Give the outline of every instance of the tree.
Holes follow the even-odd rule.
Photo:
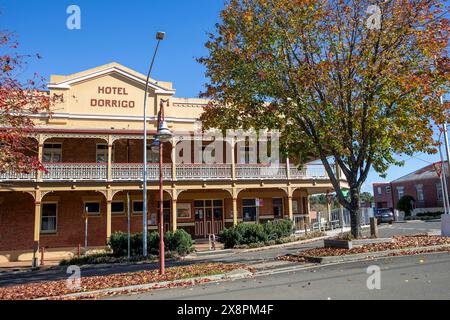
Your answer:
[[[436,143],[433,139],[433,122],[442,122],[444,108],[439,105],[437,96],[447,91],[449,76],[446,50],[449,34],[449,21],[443,17],[443,6],[439,1],[421,0],[396,0],[376,1],[377,5],[373,7],[373,1],[353,0],[230,0],[221,14],[221,21],[206,44],[209,54],[199,60],[206,68],[209,81],[202,96],[212,99],[202,117],[205,127],[228,128],[263,128],[280,130],[282,151],[301,164],[312,158],[321,159],[341,204],[350,211],[352,234],[355,238],[360,236],[360,189],[372,167],[382,175],[391,164],[403,164],[395,158],[396,154],[412,154],[417,151],[434,153]],[[332,165],[337,163],[348,183],[350,197],[345,196]],[[368,10],[374,10],[374,14],[367,14]]]
[[[2,53],[0,58],[0,172],[10,171],[20,173],[35,170],[44,170],[42,164],[38,162],[36,142],[32,140],[34,124],[30,115],[45,112],[49,113],[50,109],[50,99],[48,93],[43,91],[44,87],[42,78],[37,75],[31,80],[21,82],[19,78],[27,59],[32,56],[20,55],[14,52],[18,48],[18,44],[13,34],[0,31],[0,49]]]
[[[411,214],[411,212],[414,208],[415,201],[414,197],[407,195],[406,195],[399,199],[399,200],[397,204],[397,210],[402,211],[405,213],[405,217],[410,216]]]
[[[366,202],[364,203],[369,203],[369,204],[373,203],[374,199],[373,195],[371,193],[367,192],[362,192],[360,196],[361,201]]]

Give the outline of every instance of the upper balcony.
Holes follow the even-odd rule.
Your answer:
[[[0,181],[26,181],[61,182],[66,181],[70,182],[81,181],[106,181],[120,182],[129,181],[143,181],[143,164],[135,163],[112,163],[111,168],[110,179],[108,176],[108,165],[101,163],[47,163],[45,166],[47,172],[42,172],[40,177],[35,173],[0,173]],[[327,180],[328,176],[323,166],[319,165],[307,165],[300,171],[296,166],[290,165],[288,170],[286,163],[275,167],[273,166],[253,164],[235,164],[235,180],[243,180]],[[174,169],[171,163],[165,163],[163,166],[163,175],[165,180],[180,181],[222,181],[233,180],[233,164],[177,164]],[[147,167],[147,173],[148,181],[159,181],[159,165],[154,163],[149,163]]]
[[[0,172],[0,182],[124,182],[143,181],[143,142],[140,135],[89,134],[58,132],[56,133],[47,133],[38,137],[39,143],[36,144],[36,151],[45,167],[45,172],[17,173],[13,172]],[[300,170],[286,159],[276,166],[257,164],[243,164],[251,158],[248,154],[236,154],[235,147],[224,141],[223,147],[224,152],[222,164],[196,164],[193,150],[188,150],[187,159],[182,163],[175,163],[171,160],[176,158],[179,144],[175,140],[164,145],[163,152],[163,177],[167,181],[265,181],[317,180],[328,181],[329,179],[324,167],[316,164],[307,164]],[[151,148],[147,148],[147,157],[149,161],[147,168],[148,181],[159,181],[159,156],[152,153]],[[226,154],[230,155],[228,160]]]

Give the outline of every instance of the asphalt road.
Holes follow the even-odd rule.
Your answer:
[[[231,263],[260,264],[269,261],[273,261],[275,257],[316,247],[323,246],[323,241],[317,241],[306,244],[299,244],[288,246],[281,248],[270,249],[253,252],[244,252],[222,255],[224,256],[213,256],[201,258],[195,260],[175,263],[167,262],[168,266],[173,265],[188,264],[204,262],[218,262]],[[0,287],[10,286],[38,282],[56,280],[63,280],[67,279],[66,269],[62,268],[45,270],[21,273],[10,273],[0,274]],[[379,232],[379,237],[392,237],[393,235],[412,234],[431,232],[440,232],[440,222],[415,222],[402,223],[390,225],[381,225]],[[138,264],[136,265],[121,265],[99,266],[84,268],[81,273],[83,277],[140,271],[143,270],[150,270],[158,268],[158,264]]]
[[[450,299],[450,253],[435,254],[399,257],[370,261],[315,267],[305,270],[269,275],[247,279],[225,282],[208,283],[200,286],[170,289],[162,289],[142,294],[113,297],[113,299],[131,299],[142,300],[165,299],[216,300],[250,300],[285,299],[289,300],[300,299],[338,300],[343,299],[373,300],[394,299],[408,300],[421,299]],[[367,272],[367,268],[374,265],[380,267],[380,289],[369,290],[367,286],[367,280],[370,276]]]

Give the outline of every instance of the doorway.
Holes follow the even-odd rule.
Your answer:
[[[221,198],[216,200],[194,200],[195,226],[195,237],[202,237],[206,238],[209,234],[218,234],[222,230],[224,226],[223,221],[223,204],[224,202]]]

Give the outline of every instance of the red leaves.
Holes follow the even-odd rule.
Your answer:
[[[34,123],[29,115],[43,112],[50,113],[50,103],[49,95],[41,90],[45,88],[45,82],[43,78],[35,74],[34,78],[23,82],[19,81],[18,73],[22,72],[25,59],[31,57],[17,54],[18,53],[9,53],[0,56],[0,140],[2,143],[0,146],[0,171],[12,171],[17,173],[30,172],[33,170],[43,170],[42,165],[37,162],[37,142],[32,143],[30,131],[31,133],[34,127]],[[13,35],[0,31],[0,51],[7,52],[13,50],[17,47],[17,43],[14,39]]]
[[[116,274],[104,276],[84,277],[81,278],[81,290],[72,290],[68,288],[65,280],[36,283],[11,287],[0,288],[0,300],[19,300],[49,297],[60,299],[62,295],[66,295],[72,293],[129,286],[147,284],[155,282],[171,281],[180,279],[184,279],[230,272],[230,271],[242,268],[247,268],[243,265],[237,264],[209,263],[167,268],[165,275],[160,275],[158,270],[145,271],[129,273]],[[191,280],[175,284],[173,283],[163,286],[154,287],[174,287],[192,284]],[[94,298],[97,296],[86,293],[85,298]],[[206,282],[206,279],[201,281],[194,281],[194,283]],[[146,290],[137,290],[140,291],[148,291]]]

